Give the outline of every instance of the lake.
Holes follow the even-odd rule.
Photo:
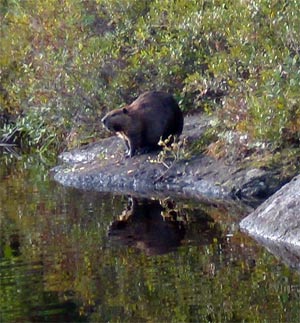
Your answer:
[[[0,223],[1,227],[0,246],[0,322],[251,322],[300,322],[300,286],[299,273],[287,267],[265,249],[238,230],[238,222],[247,213],[243,205],[218,202],[184,200],[168,197],[162,199],[144,198],[81,191],[63,187],[52,181],[49,171],[51,164],[37,157],[17,158],[3,154],[0,163]]]

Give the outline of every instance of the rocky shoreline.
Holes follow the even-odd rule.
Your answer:
[[[124,149],[122,141],[117,137],[113,136],[71,151],[65,152],[60,155],[61,164],[53,170],[55,180],[64,185],[84,189],[124,193],[131,192],[146,195],[158,193],[168,195],[173,194],[198,198],[203,197],[222,199],[240,199],[250,204],[257,205],[280,188],[285,183],[278,175],[276,171],[269,171],[257,168],[244,168],[239,165],[226,163],[222,160],[215,159],[205,154],[198,154],[187,160],[178,160],[168,169],[161,163],[156,162],[157,152],[136,156],[128,159],[124,158]],[[209,125],[211,120],[207,117],[200,115],[186,116],[183,136],[191,143],[200,138]]]
[[[90,190],[156,197],[171,196],[216,200],[238,200],[248,206],[250,205],[254,211],[241,222],[241,229],[254,237],[284,260],[290,264],[290,259],[299,259],[300,235],[299,193],[300,189],[300,179],[298,178],[285,185],[290,179],[280,176],[280,170],[254,167],[246,167],[236,163],[228,163],[221,159],[216,159],[205,154],[198,154],[187,160],[178,160],[168,169],[161,163],[157,162],[157,152],[136,156],[132,158],[124,158],[124,147],[120,139],[114,136],[99,141],[61,154],[60,158],[61,164],[53,169],[53,175],[55,180],[63,185],[85,190]],[[190,143],[200,138],[205,131],[210,125],[211,119],[200,114],[186,117],[182,136]]]

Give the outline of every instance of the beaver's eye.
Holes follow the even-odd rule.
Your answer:
[[[128,110],[125,108],[123,108],[123,113],[126,114],[128,113]]]

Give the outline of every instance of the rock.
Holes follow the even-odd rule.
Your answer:
[[[252,213],[240,222],[240,228],[248,233],[265,246],[274,254],[280,258],[291,267],[296,268],[300,271],[300,265],[299,261],[300,257],[300,176],[297,176],[262,204]]]
[[[162,164],[157,161],[157,152],[136,156],[128,159],[124,158],[124,150],[123,143],[118,137],[114,136],[71,151],[62,153],[60,157],[62,164],[53,169],[54,179],[64,185],[84,189],[109,192],[132,193],[146,195],[157,193],[164,195],[180,195],[190,197],[204,197],[222,199],[241,199],[252,205],[256,205],[282,186],[282,180],[273,172],[255,168],[246,170],[238,165],[229,165],[222,159],[218,160],[205,154],[194,155],[190,160],[177,160],[173,162],[167,161],[172,166],[168,169]],[[186,138],[190,144],[198,140],[210,125],[210,118],[201,114],[185,117],[185,123],[182,136]]]
[[[225,183],[225,185],[232,188],[232,195],[247,202],[247,203],[252,205],[257,206],[263,202],[267,198],[273,194],[285,184],[287,180],[283,179],[280,179],[280,176],[277,170],[267,170],[255,168],[251,169],[246,169],[233,174],[231,178]]]
[[[252,235],[279,242],[300,246],[300,176],[297,176],[267,200],[252,213],[243,220],[240,225],[242,229],[248,232]]]

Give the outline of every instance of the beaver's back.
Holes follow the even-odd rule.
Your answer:
[[[157,91],[150,91],[152,92],[147,92],[138,97],[134,102],[127,107],[129,114],[134,118],[132,123],[134,127],[134,120],[138,123],[142,123],[141,127],[143,130],[142,134],[145,145],[156,145],[161,137],[165,139],[170,135],[179,135],[182,133],[183,125],[183,115],[175,99],[169,94]]]
[[[183,115],[175,99],[169,94],[157,91],[151,91],[143,94],[130,104],[121,109],[117,109],[110,112],[101,120],[108,129],[117,133],[123,138],[128,149],[127,154],[128,156],[132,156],[135,154],[136,150],[141,148],[145,151],[156,148],[161,136],[163,141],[171,135],[180,135],[183,128]]]

